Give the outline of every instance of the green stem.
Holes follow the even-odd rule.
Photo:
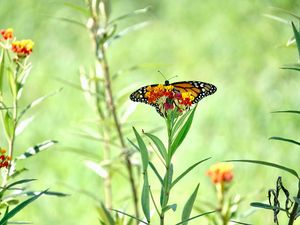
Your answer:
[[[288,225],[293,225],[296,218],[297,213],[299,206],[297,202],[295,201],[292,211],[290,215],[290,216],[289,220]],[[299,200],[300,196],[300,180],[298,184],[298,190],[297,197]]]

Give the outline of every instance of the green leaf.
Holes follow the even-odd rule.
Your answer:
[[[193,110],[188,110],[190,111],[185,112],[178,120],[175,124],[172,131],[172,134],[175,135],[177,131],[183,124],[186,119],[190,114],[192,111]]]
[[[163,184],[163,180],[159,173],[152,162],[150,160],[149,162],[150,168],[151,168],[159,180],[161,184],[162,186]]]
[[[271,137],[268,139],[273,140],[277,140],[287,142],[298,145],[300,145],[300,142],[298,142],[294,140],[280,137]]]
[[[252,225],[252,224],[241,222],[233,220],[230,220],[230,222],[232,222],[236,224],[247,225]]]
[[[10,112],[8,111],[6,111],[4,118],[4,125],[6,133],[6,134],[10,139],[13,136],[14,132],[14,121],[12,116]]]
[[[13,72],[9,69],[7,74],[9,83],[9,88],[10,86],[11,93],[14,98],[16,98],[17,94],[17,87]]]
[[[181,218],[182,220],[183,221],[187,221],[182,223],[183,225],[187,225],[188,223],[188,221],[186,220],[190,219],[190,215],[196,198],[198,191],[199,187],[199,183],[196,188],[187,201],[184,207]]]
[[[171,155],[175,155],[174,154],[185,138],[191,126],[193,119],[196,108],[196,106],[192,111],[188,118],[182,127],[178,132],[178,133],[175,138],[172,144],[171,145]]]
[[[40,152],[45,150],[49,148],[55,144],[59,142],[58,141],[52,140],[47,140],[42,143],[38,144],[33,147],[31,147],[28,149],[21,155],[15,158],[18,160],[20,160],[28,158],[35,155]]]
[[[16,221],[12,222],[8,222],[7,224],[34,224],[32,222],[26,221]]]
[[[171,187],[171,188],[175,186],[174,185],[178,182],[187,174],[197,166],[203,162],[208,160],[212,157],[208,157],[208,158],[202,160],[194,164],[187,169],[172,182]]]
[[[119,210],[113,209],[111,209],[111,210],[119,213],[129,217],[138,221],[144,224],[149,224],[140,219],[136,217],[126,213]]]
[[[140,150],[136,144],[128,138],[127,137],[128,142],[139,152],[140,152]]]
[[[5,187],[2,189],[10,189],[12,187],[17,185],[26,183],[31,182],[36,180],[38,179],[21,179],[23,180],[19,180],[10,184],[9,184]]]
[[[284,110],[282,111],[274,111],[271,113],[291,113],[300,114],[300,111],[292,110]]]
[[[129,27],[121,31],[108,40],[104,43],[104,47],[106,48],[112,44],[112,42],[123,37],[124,36],[130,33],[131,32],[138,30],[145,27],[146,26],[150,24],[150,22],[146,21],[147,22],[142,22]]]
[[[112,24],[120,20],[127,19],[127,18],[141,14],[144,14],[150,11],[151,7],[152,6],[147,6],[147,7],[140,9],[138,9],[130,13],[122,15],[110,21],[109,24]]]
[[[261,208],[269,210],[279,209],[280,211],[284,211],[286,212],[287,210],[282,208],[271,206],[271,205],[259,202],[253,202],[249,204],[253,207],[260,208]]]
[[[0,225],[5,225],[8,221],[10,219],[13,217],[20,211],[25,207],[34,201],[38,198],[43,194],[47,191],[45,191],[40,193],[39,194],[32,197],[24,201],[18,205],[13,209],[10,211],[5,215],[4,216],[0,221]]]
[[[156,136],[149,133],[145,133],[145,135],[151,139],[156,146],[159,151],[161,155],[165,160],[166,162],[167,158],[167,151],[162,141]]]
[[[53,17],[51,18],[59,20],[76,25],[78,25],[78,26],[83,28],[86,29],[86,25],[78,21],[72,19],[61,17]]]
[[[5,68],[5,58],[4,49],[2,49],[0,57],[0,94],[2,93],[3,87],[3,83]]]
[[[149,165],[149,160],[148,151],[145,144],[143,140],[134,127],[133,128],[134,132],[137,140],[141,155],[143,167],[143,170],[144,172],[147,171],[148,163]]]
[[[294,35],[296,42],[299,56],[300,59],[300,35],[295,26],[293,22],[292,23],[292,24]]]
[[[203,216],[216,212],[217,211],[209,211],[211,212],[206,212],[190,218],[184,221],[182,221],[178,223],[174,224],[176,225],[179,225],[187,223],[187,222]]]
[[[299,176],[296,171],[290,168],[277,164],[269,162],[256,160],[227,160],[224,162],[242,162],[258,164],[267,166],[272,167],[288,172],[293,175],[297,177],[299,180]]]
[[[101,220],[103,221],[105,225],[115,225],[115,222],[111,214],[110,213],[101,201],[101,206],[96,208],[98,209],[98,211],[100,215]]]
[[[41,103],[45,100],[52,96],[57,94],[58,93],[63,89],[61,88],[49,94],[38,98],[29,104],[21,111],[19,116],[18,117],[18,122],[24,114],[30,109],[36,106]]]
[[[287,69],[291,70],[300,71],[300,64],[288,64],[290,65],[285,65],[282,67],[280,68],[283,69]]]
[[[148,223],[150,222],[150,203],[149,194],[150,194],[148,178],[146,171],[144,174],[144,184],[143,184],[141,200],[143,212],[146,218]]]

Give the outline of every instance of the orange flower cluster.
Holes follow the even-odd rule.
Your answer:
[[[16,53],[19,57],[23,57],[31,54],[34,45],[33,41],[28,39],[29,40],[25,40],[12,42],[12,51]]]
[[[212,165],[207,172],[207,175],[210,176],[211,180],[214,184],[218,184],[218,183],[222,184],[226,182],[227,183],[229,183],[233,178],[233,170],[232,172],[233,167],[231,164],[225,163],[218,163],[213,165]]]
[[[182,93],[174,89],[175,88],[171,85],[166,85],[160,84],[156,86],[149,86],[147,87],[147,91],[145,95],[148,101],[148,103],[154,103],[158,104],[159,108],[163,108],[166,112],[168,110],[172,110],[176,107],[179,112],[181,112],[185,110],[190,106],[191,106],[194,99],[190,92],[184,92]]]
[[[0,157],[0,168],[8,168],[10,164],[11,158],[10,156],[5,155],[6,151],[5,149],[0,149],[1,154]]]
[[[12,39],[13,37],[13,29],[11,28],[7,28],[9,29],[4,29],[6,30],[2,29],[0,30],[0,34],[1,34],[3,39],[5,40]]]
[[[0,32],[0,41],[11,40],[13,41],[11,41],[5,42],[3,46],[1,46],[7,49],[11,49],[14,53],[16,53],[18,58],[23,58],[31,54],[33,49],[34,43],[33,41],[28,39],[26,40],[17,41],[12,40],[14,38],[14,36],[13,29],[9,28],[7,29],[1,29]]]

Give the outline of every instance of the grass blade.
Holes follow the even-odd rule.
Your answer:
[[[38,198],[47,191],[44,191],[40,193],[39,194],[32,197],[24,201],[18,205],[13,209],[6,214],[5,215],[1,220],[0,223],[0,225],[5,225],[8,221],[8,220],[14,216],[20,211],[28,205],[34,201]]]
[[[261,208],[269,210],[279,209],[280,211],[284,211],[286,212],[287,210],[282,208],[271,206],[271,205],[259,202],[253,202],[249,204],[253,207],[260,208]]]
[[[268,139],[272,140],[276,140],[292,143],[298,145],[300,145],[300,142],[298,142],[294,140],[280,137],[271,137]]]
[[[290,168],[284,166],[269,162],[256,160],[227,160],[224,162],[242,162],[258,164],[267,166],[276,168],[287,172],[295,176],[299,179],[299,176],[296,171]]]
[[[115,222],[112,216],[108,210],[101,201],[101,206],[97,208],[100,215],[101,220],[103,220],[104,224],[107,225],[115,225]]]
[[[194,164],[187,169],[172,182],[171,187],[171,188],[178,182],[187,174],[197,166],[201,163],[205,161],[210,159],[212,157],[208,157],[208,158],[202,160]]]
[[[109,23],[109,24],[113,24],[118,21],[121,20],[137,15],[141,14],[145,14],[146,13],[150,10],[151,10],[151,6],[147,6],[147,7],[140,9],[138,9],[130,13],[122,15],[116,18],[111,20]]]
[[[182,221],[186,221],[181,224],[186,225],[188,224],[188,219],[190,219],[190,215],[196,198],[198,191],[199,187],[199,183],[196,188],[192,194],[187,201],[185,205],[182,213],[182,218],[181,216]]]
[[[3,188],[4,189],[8,189],[16,185],[30,182],[37,180],[38,179],[24,179],[17,181],[10,184]]]

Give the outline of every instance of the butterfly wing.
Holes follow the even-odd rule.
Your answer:
[[[152,106],[155,107],[156,111],[162,116],[163,116],[163,114],[160,109],[158,105],[159,104],[153,103],[149,103],[147,97],[146,99],[145,95],[147,91],[147,87],[149,86],[154,87],[152,86],[156,86],[159,84],[151,84],[153,85],[144,86],[140,88],[135,91],[130,95],[130,99],[135,102],[141,102]]]
[[[181,82],[177,82],[170,84],[174,86],[174,88],[182,93],[185,92],[190,92],[194,99],[192,102],[193,104],[197,103],[203,98],[207,96],[211,95],[216,92],[217,88],[213,85],[208,83],[197,81],[185,81]]]

